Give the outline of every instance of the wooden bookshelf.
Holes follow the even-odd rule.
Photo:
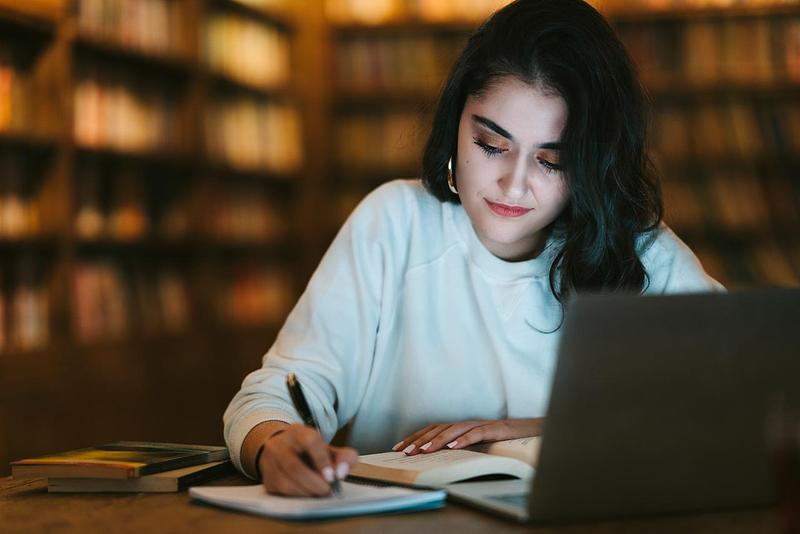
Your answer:
[[[72,41],[79,54],[98,56],[107,60],[129,62],[136,66],[160,75],[171,74],[189,78],[197,67],[192,59],[175,54],[155,52],[140,48],[131,47],[104,37],[92,34],[85,31],[76,31]]]
[[[236,0],[210,0],[210,8],[217,8],[239,13],[246,17],[259,19],[267,23],[278,26],[285,31],[290,32],[295,31],[295,24],[291,17],[286,14],[284,8],[280,7],[260,7]]]
[[[47,302],[44,312],[47,336],[38,347],[15,347],[5,324],[0,339],[0,392],[14,402],[0,404],[0,419],[14,432],[4,433],[0,447],[0,474],[8,474],[8,462],[13,458],[117,439],[222,443],[220,416],[246,373],[257,366],[299,290],[303,277],[296,205],[308,176],[301,157],[305,146],[303,129],[299,130],[300,162],[290,169],[244,166],[217,159],[211,152],[205,120],[207,110],[220,103],[243,100],[286,103],[302,117],[305,110],[296,85],[297,71],[289,57],[285,82],[262,86],[212,68],[203,55],[215,44],[203,42],[206,24],[212,17],[232,15],[285,35],[291,55],[299,32],[295,6],[261,10],[230,0],[164,0],[180,9],[181,39],[155,39],[114,31],[94,32],[79,24],[77,5],[47,15],[22,9],[18,2],[0,0],[0,68],[5,48],[31,90],[32,107],[47,104],[21,128],[0,129],[0,173],[5,152],[24,159],[25,194],[33,196],[44,229],[39,234],[16,237],[0,236],[4,258],[0,265],[0,305],[11,325],[15,285],[27,262],[36,266],[35,287]],[[124,90],[133,122],[164,121],[156,127],[169,142],[145,142],[149,129],[111,131],[107,141],[83,142],[74,131],[77,112],[73,96],[88,71],[101,89]],[[208,219],[231,189],[242,185],[282,206],[282,235],[267,239],[252,239],[252,231],[217,235],[209,231]],[[219,314],[220,303],[228,302],[242,268],[257,273],[260,266],[285,273],[284,302],[262,322],[252,317],[240,324]],[[122,302],[128,322],[118,335],[111,331],[83,339],[77,324],[77,275],[115,287],[108,298]],[[185,328],[169,327],[168,306],[185,307]],[[98,235],[89,238],[76,229],[79,210],[84,210]],[[165,236],[160,225],[174,213],[183,222],[175,236]],[[137,227],[142,219],[147,224],[124,238],[114,235],[113,224]],[[184,293],[183,301],[163,300],[150,312],[147,305],[171,292]],[[151,111],[161,100],[167,103],[168,117]],[[0,230],[3,226],[4,199],[0,195]],[[263,135],[277,135],[277,122]]]
[[[800,90],[800,82],[791,65],[793,50],[788,44],[795,24],[800,26],[800,4],[750,7],[612,11],[610,16],[643,75],[655,116],[670,123],[653,122],[654,158],[660,170],[666,194],[666,220],[708,263],[710,271],[729,287],[760,285],[800,285],[800,232],[800,182],[796,179],[800,146],[793,142],[795,129],[800,127]]]
[[[800,184],[796,179],[800,147],[797,143],[800,98],[797,47],[783,46],[800,31],[800,4],[719,8],[682,8],[641,9],[619,1],[621,8],[606,12],[634,56],[657,120],[663,109],[679,115],[666,117],[673,130],[662,130],[664,125],[654,120],[656,144],[666,142],[657,135],[681,139],[684,146],[654,146],[654,159],[670,193],[674,192],[673,182],[690,182],[692,187],[680,195],[692,194],[692,212],[683,209],[677,231],[692,245],[718,256],[722,283],[736,287],[791,279],[741,268],[723,268],[760,243],[778,241],[787,252],[775,265],[785,260],[800,277],[800,260],[791,243],[800,244],[796,223],[800,218]],[[447,70],[425,63],[430,46],[444,49],[467,37],[478,24],[460,20],[429,22],[413,13],[419,4],[402,1],[396,17],[373,23],[334,21],[329,36],[331,59],[329,121],[331,129],[358,116],[377,117],[399,112],[418,113],[421,118],[433,108]],[[373,187],[388,179],[418,176],[420,165],[375,165],[348,154],[345,158],[334,145],[328,149],[330,195],[339,199],[331,203],[330,237],[356,202]],[[372,150],[382,150],[381,128],[369,124],[350,129],[354,139],[340,143],[344,147],[361,145],[369,138]],[[431,78],[417,85],[408,76],[430,71]],[[675,199],[667,198],[667,221],[671,222]],[[730,203],[754,204],[758,206],[737,211]],[[725,222],[738,215],[746,219],[731,226]],[[714,50],[703,49],[702,43],[714,43]],[[408,64],[416,54],[422,56],[418,63]],[[371,65],[371,69],[358,69],[359,62]],[[725,175],[732,175],[729,185],[724,183]],[[748,199],[745,190],[758,196]],[[419,131],[426,131],[424,118]],[[695,217],[687,226],[686,218]]]
[[[604,14],[618,24],[632,24],[671,22],[683,23],[695,20],[709,20],[752,19],[757,18],[774,19],[797,16],[798,4],[783,4],[777,3],[771,6],[757,5],[750,6],[744,5],[737,6],[719,7],[704,6],[679,8],[669,7],[661,9],[638,9],[634,7],[627,7],[623,9],[611,9]]]

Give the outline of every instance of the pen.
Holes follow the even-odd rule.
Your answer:
[[[298,412],[304,424],[313,428],[319,432],[320,428],[309,407],[301,388],[300,382],[294,373],[290,372],[287,376],[287,388],[295,408]],[[338,477],[334,468],[334,478],[330,485],[332,492],[338,496],[341,492],[341,488]]]

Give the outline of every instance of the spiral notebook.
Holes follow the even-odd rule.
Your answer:
[[[407,512],[429,510],[444,507],[446,493],[442,490],[418,490],[393,486],[380,487],[343,481],[341,495],[317,498],[285,497],[268,494],[262,485],[194,487],[190,489],[190,494],[193,499],[217,506],[270,517],[297,520],[310,520],[394,512]]]

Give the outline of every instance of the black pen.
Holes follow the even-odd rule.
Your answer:
[[[294,373],[290,372],[287,376],[287,388],[295,408],[298,412],[304,424],[313,428],[319,432],[320,428],[309,407],[301,388],[299,381]],[[335,468],[333,470],[333,480],[330,484],[332,493],[339,495],[341,492],[341,486]]]

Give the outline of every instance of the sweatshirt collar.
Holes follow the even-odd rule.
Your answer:
[[[487,275],[499,281],[511,282],[526,278],[540,278],[548,276],[550,268],[557,251],[557,242],[551,235],[545,244],[543,251],[535,258],[523,261],[513,262],[502,259],[490,252],[480,240],[469,218],[461,204],[445,203],[445,207],[456,231],[457,238],[468,252],[471,262]]]

